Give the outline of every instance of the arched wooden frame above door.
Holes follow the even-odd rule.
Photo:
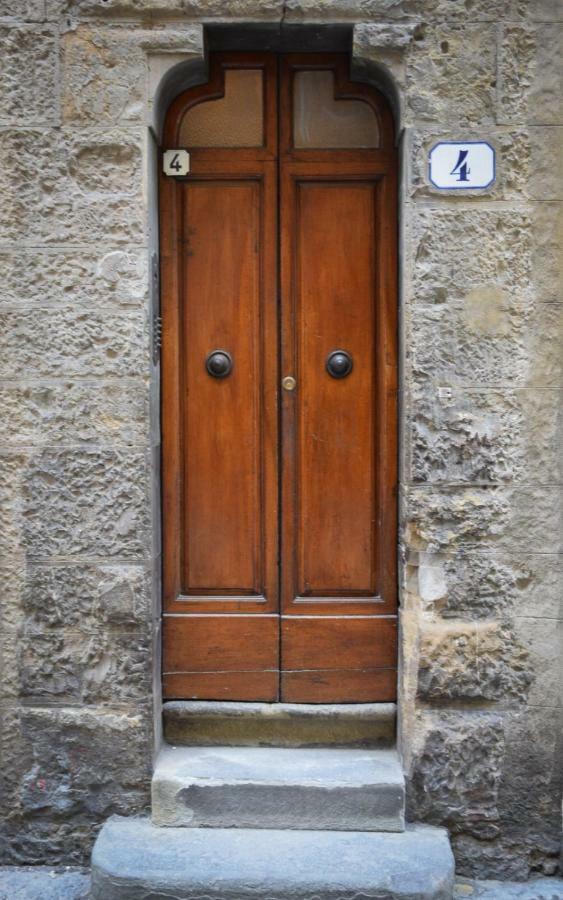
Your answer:
[[[164,589],[164,690],[167,697],[312,702],[356,702],[394,699],[396,663],[397,392],[396,259],[396,160],[392,118],[385,99],[372,87],[349,81],[345,54],[213,54],[208,84],[192,88],[173,101],[165,121],[164,147],[190,150],[191,173],[184,181],[160,176],[163,341],[162,374]],[[328,111],[315,132],[306,115],[298,119],[294,107],[298,93],[301,104],[324,95]],[[233,369],[224,379],[211,376],[205,364],[213,350],[226,352]],[[342,378],[330,373],[329,356],[340,349],[350,356],[351,372]],[[255,98],[245,131],[244,97]],[[296,390],[281,389],[283,377],[296,379]],[[357,117],[344,110],[347,101],[358,104]],[[262,109],[262,127],[257,123],[257,107]]]

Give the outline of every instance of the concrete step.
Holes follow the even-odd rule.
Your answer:
[[[307,704],[171,701],[164,704],[164,735],[169,744],[199,746],[278,746],[282,747],[317,746],[353,746],[392,747],[395,742],[396,707],[395,703],[326,705]]]
[[[446,830],[425,826],[414,827],[401,834],[350,832],[289,831],[157,828],[149,820],[113,817],[102,828],[92,854],[92,900],[228,900],[388,900],[451,900],[454,880],[454,863]]]
[[[404,779],[397,753],[391,750],[229,747],[206,748],[165,746],[159,755],[152,780],[152,816],[154,825],[191,827],[386,831],[397,832],[404,830]]]

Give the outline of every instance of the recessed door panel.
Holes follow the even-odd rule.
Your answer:
[[[260,183],[256,181],[228,181],[208,180],[186,184],[183,256],[186,291],[184,314],[184,454],[183,501],[184,517],[183,592],[187,595],[220,594],[259,595],[263,589],[263,539],[265,520],[261,495],[262,465],[261,393],[262,389],[260,333],[261,319],[260,273]],[[230,359],[231,371],[226,374],[220,367],[222,359]],[[219,368],[214,372],[212,354]]]
[[[376,511],[374,452],[375,422],[373,370],[376,363],[374,349],[375,183],[298,180],[295,186],[296,219],[292,230],[295,237],[295,317],[297,389],[294,398],[296,409],[296,469],[295,473],[297,570],[294,588],[296,595],[322,597],[369,597],[375,594],[376,550],[374,538]],[[340,349],[350,355],[351,371],[347,374],[329,373],[329,356]]]

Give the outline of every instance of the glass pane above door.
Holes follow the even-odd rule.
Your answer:
[[[180,125],[179,138],[181,145],[191,148],[205,147],[216,148],[259,147],[263,145],[264,126],[263,121],[263,71],[259,69],[226,69],[225,74],[225,92],[224,97],[203,102],[190,108],[185,115]]]
[[[293,101],[294,117],[293,128],[295,149],[344,149],[379,148],[379,130],[377,118],[372,108],[367,102],[351,99],[335,99],[334,73],[330,70],[304,70],[296,73],[294,80],[294,94]]]

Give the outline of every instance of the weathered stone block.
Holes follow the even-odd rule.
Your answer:
[[[551,126],[533,127],[529,129],[531,152],[531,164],[528,191],[532,198],[538,200],[563,200],[563,187],[562,180],[558,175],[563,169],[563,127]]]
[[[533,27],[513,25],[505,26],[501,45],[499,70],[500,76],[499,108],[500,122],[524,122],[541,125],[560,125],[563,121],[563,103],[560,86],[563,75],[563,25],[551,22]]]
[[[440,614],[444,618],[461,617],[469,619],[497,618],[501,620],[515,615],[557,618],[560,610],[560,583],[563,572],[563,559],[559,556],[526,550],[523,554],[489,550],[463,550],[449,555],[423,552],[410,554],[407,563],[407,590],[429,611]]]
[[[364,22],[390,19],[394,21],[419,17],[426,19],[448,19],[466,21],[468,14],[468,10],[465,0],[287,0],[287,19],[299,21],[342,21],[357,20]],[[501,17],[518,18],[526,14],[526,0],[503,0],[494,4],[487,0],[476,0],[471,6],[471,22],[495,22]],[[554,0],[543,0],[548,3]]]
[[[65,378],[96,376],[130,377],[145,374],[149,362],[148,339],[145,317],[142,311],[111,311],[100,309],[93,310],[68,308],[64,310],[35,310],[5,311],[0,314],[0,375],[6,378],[23,378],[47,376],[56,377],[64,373]]]
[[[87,304],[94,307],[101,304],[140,305],[146,300],[148,291],[148,279],[146,253],[132,249],[122,250],[109,250],[103,247],[93,251],[37,250],[0,249],[0,282],[2,286],[0,305],[38,304],[42,306]]]
[[[489,286],[504,291],[513,305],[529,294],[532,252],[529,214],[519,210],[461,209],[457,207],[446,209],[412,209],[412,242],[407,260],[407,275],[412,276],[411,295],[416,302],[441,303],[462,300],[470,291]]]
[[[493,714],[467,711],[458,713],[450,712],[427,714],[418,723],[419,734],[409,795],[409,819],[444,825],[454,834],[461,833],[471,835],[481,840],[490,840],[499,833],[498,795],[502,777],[505,746],[502,718]]]
[[[501,700],[510,699],[525,700],[534,677],[534,670],[528,652],[509,627],[495,622],[473,623],[429,623],[422,629],[419,670],[418,694],[428,700],[461,700],[468,699]]]
[[[201,0],[68,0],[70,8],[81,14],[104,13],[124,13],[144,15],[150,13],[156,14],[161,13],[170,15],[175,13],[190,18],[218,18],[223,19],[236,18],[247,18],[251,20],[273,19],[275,21],[281,20],[283,13],[283,0],[231,0],[227,3],[223,0],[206,0],[203,6]]]
[[[40,21],[44,18],[45,10],[45,0],[19,0],[16,10],[14,0],[0,0],[0,17],[13,17],[17,11],[17,20],[30,21]]]
[[[56,73],[57,59],[55,35],[51,28],[34,26],[0,26],[0,45],[2,49],[0,56],[0,125],[25,123],[31,125],[56,121],[58,116],[58,98],[56,86]],[[30,4],[25,4],[22,12],[37,16],[39,11]],[[0,5],[0,17],[3,12]]]
[[[495,120],[496,48],[495,28],[489,24],[457,23],[424,24],[420,28],[407,61],[407,80],[408,106],[414,121],[421,122],[459,123],[463,125],[492,124]]]
[[[489,549],[498,548],[509,551],[561,553],[563,549],[563,539],[559,527],[559,495],[557,491],[546,492],[542,485],[508,488],[476,486],[469,488],[413,488],[407,492],[404,507],[407,518],[406,545],[414,550],[446,551],[463,550],[480,546]]]
[[[74,243],[106,243],[141,242],[144,236],[144,208],[140,173],[141,147],[141,134],[115,130],[85,134],[74,129],[52,130],[48,133],[31,130],[7,130],[0,134],[0,154],[11,163],[0,170],[0,188],[4,201],[0,209],[0,241],[55,244],[66,241]],[[94,162],[101,152],[107,154],[101,172],[93,174]]]
[[[558,389],[487,391],[444,388],[433,391],[427,387],[415,390],[408,416],[410,423],[410,452],[411,468],[410,479],[416,482],[502,482],[514,480],[559,483],[562,478],[561,437],[558,416],[560,398]]]
[[[12,684],[15,695],[28,704],[39,705],[102,705],[144,703],[150,695],[151,669],[150,638],[130,632],[101,631],[81,633],[64,626],[58,630],[43,634],[32,628],[26,629],[16,642],[9,638],[6,642],[6,655],[11,664],[5,668],[5,680]]]
[[[36,385],[12,385],[0,386],[0,420],[12,423],[2,438],[3,446],[93,443],[99,445],[123,445],[140,444],[147,440],[148,420],[148,397],[146,387],[121,381],[113,384],[90,382],[67,382],[62,384]]]
[[[3,483],[1,489],[3,524],[0,534],[0,555],[11,556],[21,551],[32,557],[73,556],[81,554],[98,558],[123,557],[131,560],[143,557],[149,553],[149,509],[146,459],[143,453],[132,451],[84,450],[44,450],[27,456],[7,454],[2,458]]]
[[[524,384],[530,361],[527,344],[529,315],[528,310],[515,308],[506,292],[493,285],[485,286],[469,291],[463,303],[455,304],[440,304],[433,307],[418,307],[413,313],[412,330],[409,340],[412,350],[413,375],[428,387],[430,381],[445,387],[472,386],[495,386]]]
[[[563,645],[563,623],[560,619],[518,617],[515,622],[515,629],[521,644],[526,647],[530,658],[530,670],[535,674],[528,700],[529,705],[553,709],[561,709],[563,702],[561,690],[563,671],[561,661],[561,649]]]
[[[116,37],[88,27],[82,27],[62,35],[61,45],[62,55],[62,118],[64,122],[77,122],[99,126],[103,123],[126,122],[141,122],[143,117],[143,90],[146,80],[146,58],[137,42],[125,32]],[[104,11],[109,11],[107,2]]]
[[[533,249],[532,266],[533,280],[538,296],[546,302],[563,300],[563,255],[560,250],[563,245],[563,202],[543,202],[533,204],[532,219],[532,243]]]
[[[3,761],[17,782],[13,801],[3,822],[0,860],[4,863],[13,863],[24,859],[41,863],[72,862],[86,863],[97,829],[110,814],[120,811],[129,816],[145,810],[148,804],[150,780],[150,740],[146,716],[136,711],[114,711],[102,708],[78,709],[39,708],[27,707],[18,712],[18,734],[13,734],[12,755]]]
[[[89,632],[121,627],[143,631],[148,628],[151,608],[151,594],[150,573],[143,566],[115,563],[94,565],[78,564],[40,565],[13,561],[0,567],[0,574],[3,590],[0,600],[0,620],[5,631],[25,630],[30,633],[46,633],[53,629],[67,628],[85,635]]]

